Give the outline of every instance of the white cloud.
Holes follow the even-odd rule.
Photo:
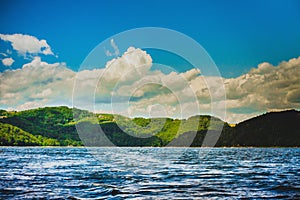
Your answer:
[[[6,58],[2,59],[2,61],[3,65],[8,66],[8,67],[12,65],[14,63],[14,59],[10,58]]]
[[[40,57],[35,57],[33,61],[29,63],[24,65],[21,69],[12,70],[8,70],[0,74],[0,80],[1,78],[0,87],[0,103],[2,106],[16,108],[21,108],[20,105],[24,105],[27,109],[31,105],[49,105],[56,103],[56,102],[67,103],[70,105],[73,85],[75,73],[67,68],[64,63],[58,63],[50,64],[41,61]]]
[[[140,49],[132,47],[129,47],[125,53],[119,58],[113,59],[106,64],[105,69],[105,75],[102,77],[106,80],[125,81],[127,82],[137,79],[134,77],[139,76],[139,77],[144,75],[148,72],[151,67],[152,63],[152,59],[150,55],[149,55],[144,51]]]
[[[141,50],[141,49],[130,47],[128,49],[121,57],[110,60],[112,61],[107,62],[105,67],[102,71],[100,76],[98,77],[101,91],[98,92],[103,93],[103,91],[109,91],[118,85],[128,85],[132,84],[137,81],[142,77],[146,75],[150,69],[152,64],[152,58],[146,52]]]
[[[273,66],[268,63],[259,64],[258,67],[251,70],[247,73],[237,78],[226,79],[218,77],[197,76],[197,73],[188,80],[179,79],[180,75],[189,74],[194,71],[187,72],[180,74],[173,72],[169,74],[158,73],[154,74],[148,74],[139,80],[130,85],[125,85],[119,88],[117,93],[121,95],[131,95],[135,97],[146,97],[138,99],[138,101],[132,103],[140,113],[143,108],[145,113],[147,112],[146,108],[158,102],[165,105],[165,109],[171,104],[167,113],[173,113],[175,114],[179,112],[177,105],[179,102],[185,113],[189,115],[195,111],[195,106],[190,98],[195,94],[199,102],[199,110],[203,113],[209,113],[211,110],[212,100],[214,105],[222,104],[226,104],[227,108],[227,116],[225,120],[231,122],[236,123],[265,112],[277,110],[293,109],[300,109],[300,57],[281,63],[277,66]],[[146,87],[138,88],[143,83],[148,83],[159,83],[163,85],[171,85],[171,91],[167,92],[162,92],[164,88],[160,88],[154,85]],[[222,99],[220,95],[222,91],[219,86],[223,83],[224,81],[226,92],[227,100]],[[192,92],[184,93],[191,88]],[[183,86],[185,81],[189,87]],[[194,109],[186,109],[193,107]],[[150,92],[152,94],[147,96]]]
[[[59,66],[60,63],[49,64],[46,62],[42,62],[40,57],[36,56],[30,63],[24,64],[22,68],[26,68],[26,67],[30,68],[39,67],[55,67]]]
[[[273,66],[268,63],[262,63],[256,68],[249,71],[248,73],[236,78],[230,79],[226,79],[225,82],[227,90],[227,98],[230,100],[236,100],[235,104],[228,104],[229,108],[242,107],[258,111],[266,111],[275,109],[298,108],[300,107],[299,100],[296,98],[300,96],[299,92],[300,84],[300,57],[281,63],[277,66]]]
[[[76,73],[66,67],[65,63],[55,63],[51,64],[42,61],[40,57],[36,56],[30,63],[24,64],[21,69],[6,71],[0,74],[1,83],[0,84],[0,103],[4,108],[11,107],[17,108],[20,105],[22,105],[27,102],[33,102],[37,103],[41,102],[46,105],[57,104],[61,103],[71,105],[74,83],[76,79],[76,93],[74,98],[82,99],[84,102],[89,95],[93,95],[100,78],[103,74],[103,78],[99,84],[102,83],[106,86],[104,90],[98,91],[97,96],[103,100],[110,95],[110,91],[114,86],[120,82],[132,83],[136,81],[136,77],[132,76],[132,74],[126,74],[129,71],[134,71],[135,75],[145,73],[150,69],[152,60],[150,56],[140,49],[130,48],[122,56],[107,63],[106,67],[102,69],[84,70]],[[27,106],[34,104],[26,104]],[[124,73],[126,78],[123,77]]]
[[[33,109],[45,106],[46,102],[46,101],[39,102],[35,101],[27,101],[29,102],[25,102],[25,103],[18,106],[14,108],[10,108],[7,110],[15,110],[20,111],[24,110]]]
[[[48,88],[38,93],[30,95],[31,98],[40,99],[41,97],[41,99],[49,97],[52,93],[52,89],[50,88]]]
[[[111,52],[108,50],[105,51],[106,56],[119,56],[120,52],[118,47],[114,41],[114,39],[111,39],[110,42],[111,45],[114,50],[114,52]]]
[[[27,53],[32,54],[36,54],[53,55],[53,53],[50,46],[48,45],[47,41],[43,39],[41,40],[40,40],[33,36],[20,34],[11,34],[13,35],[5,34],[0,34],[0,37],[2,40],[11,42],[13,49],[17,51],[19,53],[23,55],[26,55]]]
[[[227,116],[225,120],[229,123],[235,124],[248,119],[251,118],[252,118],[261,114],[262,114],[261,112],[247,113],[248,114],[238,113],[228,112],[227,110]]]
[[[20,69],[6,71],[0,74],[0,104],[5,108],[11,107],[21,109],[46,105],[72,105],[72,94],[77,104],[86,109],[97,109],[111,113],[119,113],[127,115],[142,114],[146,115],[152,114],[156,116],[163,115],[179,117],[186,117],[200,113],[210,114],[213,105],[217,107],[225,103],[227,107],[227,115],[226,120],[230,122],[237,122],[267,111],[294,108],[300,108],[300,57],[281,63],[276,67],[268,63],[261,63],[258,67],[239,77],[227,79],[219,77],[200,76],[200,70],[194,69],[181,73],[173,72],[166,74],[159,70],[151,71],[152,61],[151,56],[141,49],[130,47],[122,56],[107,62],[105,68],[75,72],[68,69],[64,63],[57,63],[51,64],[41,61],[41,57],[35,57],[30,63],[26,64]],[[222,99],[220,86],[224,81],[227,99]],[[112,100],[114,104],[112,109],[110,104]]]

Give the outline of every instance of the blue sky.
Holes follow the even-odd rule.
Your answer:
[[[164,0],[140,1],[136,0],[112,1],[65,0],[61,1],[19,0],[1,0],[0,5],[0,109],[21,110],[45,106],[63,105],[72,106],[76,98],[81,104],[77,107],[102,112],[111,112],[113,94],[115,102],[114,112],[127,115],[146,115],[152,112],[163,111],[166,116],[176,116],[177,109],[188,115],[199,114],[212,114],[212,99],[216,101],[214,105],[219,109],[222,105],[226,105],[227,116],[220,116],[226,121],[235,123],[268,111],[291,109],[300,109],[300,0],[217,0],[203,1],[199,0],[173,1]],[[143,27],[160,27],[174,30],[183,33],[202,45],[215,63],[222,77],[218,79],[209,74],[201,73],[189,66],[187,62],[171,54],[155,50],[140,49],[127,41],[110,40],[111,37],[124,31]],[[98,47],[105,58],[102,68],[80,71],[80,66],[92,50],[105,40],[110,52],[105,55],[106,49]],[[153,63],[161,63],[175,68],[172,74],[169,69],[150,70],[149,66],[156,67]],[[124,99],[130,101],[133,106],[127,109],[120,104]],[[81,80],[78,91],[74,98],[74,81]],[[153,82],[145,86],[138,86],[146,79]],[[103,68],[106,62],[115,57],[114,63]],[[99,89],[99,77],[103,78],[102,83],[105,87]],[[194,105],[191,96],[200,101],[199,105]],[[220,98],[223,85],[224,99]],[[97,50],[93,58],[98,59]],[[216,87],[222,81],[222,87]],[[215,87],[208,88],[209,83]],[[181,95],[181,101],[176,97]],[[135,71],[131,70],[144,66]],[[111,58],[108,54],[115,54]],[[154,103],[159,101],[161,105]],[[198,106],[200,110],[194,110]]]
[[[62,1],[27,1],[1,0],[0,16],[1,33],[6,34],[20,33],[34,36],[41,39],[46,39],[48,43],[61,61],[66,62],[73,70],[77,70],[83,60],[87,55],[98,43],[115,34],[130,29],[149,26],[169,28],[183,33],[193,38],[204,47],[216,63],[224,77],[235,77],[246,72],[251,68],[265,61],[276,65],[280,62],[300,55],[300,2],[296,0],[267,0],[263,1],[257,0],[246,1],[232,0],[224,1],[220,0],[204,1],[139,1],[135,0],[123,1],[75,1],[66,0]],[[46,57],[45,60],[55,60],[51,57]],[[13,67],[17,67],[17,61]],[[2,66],[2,70],[6,68]]]

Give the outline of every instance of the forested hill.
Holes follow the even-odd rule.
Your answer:
[[[59,107],[48,107],[17,112],[11,111],[0,110],[0,145],[5,146],[79,146],[83,145],[82,139],[85,145],[98,146],[102,143],[97,141],[94,136],[96,128],[100,126],[110,141],[117,146],[164,146],[168,145],[177,146],[202,146],[203,140],[207,134],[219,134],[222,129],[222,134],[217,142],[216,146],[300,146],[300,127],[299,122],[300,116],[299,111],[292,110],[288,111],[269,113],[250,119],[239,124],[235,127],[231,127],[226,123],[217,118],[209,116],[194,116],[184,120],[165,118],[157,118],[153,119],[137,118],[132,119],[123,116],[106,114],[94,114],[90,112],[78,109],[63,106]],[[83,127],[83,131],[79,137],[76,129],[76,125]]]
[[[267,146],[265,147],[274,146],[281,146],[285,147],[292,146],[300,146],[300,112],[295,110],[286,110],[288,111],[274,112],[268,113],[245,121],[239,124],[228,133],[227,134],[223,134],[218,143],[221,146]],[[225,142],[225,137],[228,142]]]
[[[59,107],[48,107],[18,112],[12,111],[11,112],[2,110],[0,112],[0,122],[3,124],[0,124],[0,145],[15,145],[14,141],[15,141],[14,137],[8,136],[6,129],[3,128],[4,124],[9,124],[22,130],[33,136],[37,137],[41,136],[48,139],[55,139],[56,142],[39,141],[38,144],[45,146],[68,146],[66,145],[78,146],[82,145],[82,144],[76,130],[75,123],[79,123],[74,120],[74,116],[78,119],[83,119],[87,118],[93,114],[89,112],[81,110],[75,108],[73,109],[63,106]],[[31,145],[33,142],[29,139],[25,140],[21,145]],[[15,136],[18,135],[14,129],[9,131]],[[20,138],[23,138],[21,135]]]

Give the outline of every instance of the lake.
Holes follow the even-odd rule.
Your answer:
[[[29,199],[36,198],[59,199],[182,199],[199,199],[203,198],[216,199],[238,199],[242,198],[259,199],[300,199],[300,148],[144,148],[54,148],[24,147],[2,147],[0,151],[0,199]]]

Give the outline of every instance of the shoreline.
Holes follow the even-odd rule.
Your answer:
[[[145,146],[141,147],[135,146],[102,146],[96,147],[88,146],[90,147],[82,146],[0,146],[0,148],[182,148],[201,149],[214,149],[212,148],[219,149],[223,149],[240,148],[240,149],[247,148],[251,149],[258,148],[300,148],[300,146],[285,146],[287,147],[281,146],[274,146],[268,147],[260,146],[262,147],[248,146],[230,147],[190,147],[176,146],[158,147]]]

